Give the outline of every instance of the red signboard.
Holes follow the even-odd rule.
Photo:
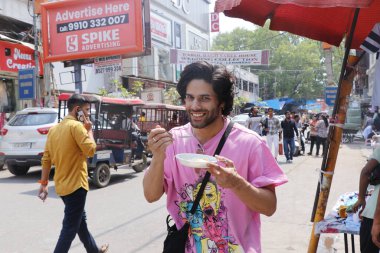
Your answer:
[[[142,54],[144,51],[143,39],[142,6],[141,0],[88,0],[84,1],[72,0],[67,1],[49,2],[41,5],[42,15],[42,25],[44,56],[44,62],[62,61],[91,58],[112,55],[130,55]]]
[[[219,32],[219,13],[211,13],[211,32]]]
[[[3,55],[0,58],[0,70],[2,71],[17,72],[21,69],[29,69],[35,67],[35,63],[34,50],[31,48],[22,44],[14,43],[6,41],[0,41],[0,51]],[[39,74],[43,76],[43,67],[41,61],[39,61]]]

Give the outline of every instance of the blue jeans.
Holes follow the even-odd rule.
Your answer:
[[[67,253],[69,250],[72,242],[77,233],[86,250],[87,253],[98,253],[99,249],[96,244],[94,239],[88,230],[86,220],[86,214],[84,209],[86,200],[87,190],[80,188],[72,193],[68,195],[61,197],[65,205],[64,213],[65,213],[63,221],[62,228],[57,244],[55,248],[54,253]]]
[[[287,160],[293,160],[293,157],[295,146],[294,136],[293,138],[285,138],[284,136],[283,140],[284,152]]]

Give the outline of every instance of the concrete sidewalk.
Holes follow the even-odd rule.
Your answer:
[[[293,252],[307,252],[308,247],[311,235],[312,225],[310,221],[314,202],[315,195],[320,173],[319,172],[321,166],[322,158],[313,156],[303,156],[295,157],[293,164],[286,164],[284,155],[280,157],[279,162],[289,179],[288,183],[276,189],[278,200],[277,212],[271,217],[262,216],[262,248],[264,253]],[[359,186],[359,176],[362,168],[366,162],[367,157],[372,153],[372,149],[364,146],[362,142],[348,144],[342,144],[338,154],[338,158],[333,179],[326,211],[326,215],[329,213],[340,195],[346,192],[357,191]],[[344,252],[344,240],[343,234],[326,234],[321,236],[319,243],[319,248],[318,252]],[[356,252],[360,252],[359,247],[359,236],[355,236],[355,244]],[[330,240],[334,243],[327,250],[323,245]],[[307,145],[306,150],[310,149]],[[327,237],[331,239],[326,240]]]

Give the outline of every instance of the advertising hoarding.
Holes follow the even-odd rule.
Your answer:
[[[52,2],[41,4],[42,16],[42,25],[44,56],[44,62],[63,61],[91,58],[112,55],[122,55],[126,56],[131,55],[135,56],[144,53],[142,0],[109,0],[105,1],[97,0],[78,1],[74,0],[65,0],[67,1]]]

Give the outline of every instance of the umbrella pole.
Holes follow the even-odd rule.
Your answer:
[[[313,213],[314,219],[311,236],[309,244],[308,253],[314,253],[317,251],[319,239],[319,235],[314,234],[316,223],[324,219],[327,204],[334,172],[343,130],[342,126],[345,121],[348,104],[348,98],[351,92],[353,80],[355,75],[354,71],[349,71],[346,73],[347,62],[352,66],[358,62],[358,57],[349,56],[349,52],[359,13],[360,9],[356,9],[348,39],[346,45],[346,50],[342,65],[342,66],[334,108],[332,115],[336,124],[343,124],[330,127],[330,132],[328,138],[327,151],[324,156],[321,168],[321,175],[317,190],[318,198],[316,196],[315,200],[318,199],[318,203],[314,203]]]

